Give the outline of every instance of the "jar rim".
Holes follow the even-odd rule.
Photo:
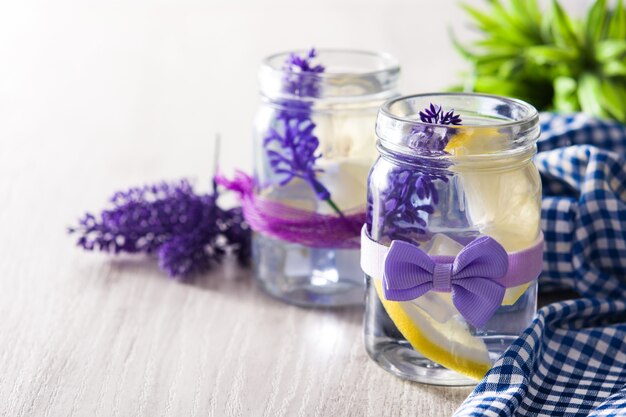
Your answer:
[[[318,55],[324,55],[357,56],[378,59],[383,66],[381,68],[370,70],[354,70],[350,71],[344,70],[326,70],[320,73],[313,73],[309,74],[295,71],[287,70],[283,67],[285,60],[292,54],[306,54],[310,51],[306,49],[299,49],[275,53],[266,57],[262,62],[261,66],[281,74],[292,74],[305,77],[312,77],[318,79],[325,79],[342,78],[349,75],[367,77],[391,72],[394,73],[400,71],[400,65],[398,60],[390,54],[385,52],[379,52],[357,49],[327,48],[315,48]]]
[[[422,93],[402,96],[389,100],[382,105],[380,109],[380,113],[399,122],[409,123],[416,126],[437,126],[444,127],[448,129],[461,129],[469,127],[474,128],[496,128],[509,127],[524,124],[531,122],[538,121],[538,112],[535,107],[521,100],[497,95],[482,93],[452,92],[434,92],[432,93]],[[523,119],[513,120],[506,122],[500,122],[489,124],[475,124],[447,125],[423,122],[420,120],[394,114],[390,108],[400,102],[414,99],[425,98],[428,97],[444,97],[448,98],[455,97],[470,97],[474,98],[478,97],[488,99],[500,100],[509,104],[515,105],[528,112]]]
[[[408,158],[417,158],[425,160],[454,161],[454,163],[469,163],[508,158],[525,158],[536,153],[536,142],[540,135],[539,114],[533,106],[521,100],[494,95],[477,93],[425,93],[404,96],[388,100],[379,110],[376,125],[379,151],[384,150],[389,153],[401,155]],[[463,133],[477,137],[498,140],[498,142],[483,142],[488,146],[475,153],[450,154],[444,150],[451,137]],[[464,122],[460,125],[428,123],[420,120],[417,115],[431,104],[442,106],[446,112],[454,108],[455,112],[460,114]]]
[[[399,61],[388,53],[375,52],[355,49],[322,49],[316,50],[315,60],[325,67],[324,72],[301,72],[285,67],[285,63],[291,54],[307,55],[309,51],[301,49],[272,54],[263,60],[259,70],[260,90],[261,94],[271,100],[290,100],[320,103],[324,102],[333,103],[358,102],[366,99],[378,102],[376,107],[389,98],[397,96],[396,92],[400,71]],[[285,84],[298,84],[305,87],[291,90]]]

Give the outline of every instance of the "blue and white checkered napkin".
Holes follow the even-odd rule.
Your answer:
[[[542,114],[542,133],[535,162],[542,175],[544,194],[542,206],[542,224],[546,241],[543,273],[540,279],[540,290],[575,290],[582,298],[553,304],[539,310],[537,318],[503,355],[455,414],[456,417],[475,416],[626,416],[626,127],[614,122],[597,120],[582,114],[564,115]]]

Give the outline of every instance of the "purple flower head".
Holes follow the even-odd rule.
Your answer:
[[[292,52],[287,59],[285,63],[285,70],[292,72],[297,72],[320,73],[326,69],[322,65],[318,64],[313,66],[311,61],[317,56],[316,48],[311,48],[304,58]]]
[[[408,145],[425,153],[438,152],[442,152],[446,146],[454,132],[443,127],[447,125],[461,125],[462,121],[460,115],[454,113],[454,109],[444,113],[442,106],[436,105],[431,103],[429,107],[419,112],[420,120],[424,123],[431,124],[427,126],[422,125],[416,126],[412,129]]]
[[[197,195],[188,181],[183,180],[172,184],[165,183],[131,189],[115,193],[111,199],[112,207],[102,211],[98,217],[88,213],[80,219],[78,227],[70,228],[68,232],[79,234],[77,244],[87,250],[97,250],[116,253],[157,253],[161,268],[174,277],[183,277],[206,270],[215,263],[219,263],[227,252],[234,252],[241,261],[246,261],[250,252],[250,231],[243,220],[240,208],[224,210],[217,203],[217,194]]]
[[[459,115],[454,114],[454,109],[444,113],[442,107],[431,103],[429,107],[419,112],[420,118],[422,122],[431,124],[448,125],[461,125],[462,121]]]
[[[319,146],[319,140],[313,133],[315,125],[310,119],[300,120],[296,118],[283,119],[284,128],[282,134],[272,128],[263,141],[270,166],[275,174],[279,174],[282,178],[278,184],[285,185],[295,178],[300,178],[309,183],[320,200],[326,200],[330,197],[330,193],[315,177],[320,170],[315,168],[315,162],[322,156],[316,152]]]
[[[319,97],[319,77],[316,75],[325,71],[325,67],[319,64],[314,65],[312,61],[317,56],[316,49],[312,48],[305,56],[300,56],[292,52],[286,60],[283,67],[284,73],[283,84],[284,82],[284,91],[299,97]]]

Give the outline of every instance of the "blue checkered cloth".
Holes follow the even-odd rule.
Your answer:
[[[577,292],[582,298],[555,303],[540,309],[535,320],[503,355],[457,411],[455,417],[478,416],[626,416],[626,127],[615,122],[598,120],[582,114],[568,115],[543,114],[541,120],[542,133],[535,162],[542,176],[544,192],[542,207],[542,226],[545,236],[544,272],[540,278],[540,290],[568,290]]]

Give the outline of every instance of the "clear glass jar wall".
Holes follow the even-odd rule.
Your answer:
[[[388,247],[394,239],[410,243],[432,256],[455,256],[470,242],[481,235],[495,239],[509,254],[540,245],[540,209],[541,185],[538,172],[532,162],[539,133],[537,111],[531,106],[516,100],[476,94],[431,94],[399,98],[384,104],[379,114],[376,127],[380,156],[372,168],[369,179],[367,228],[372,240]],[[366,275],[365,345],[368,353],[380,366],[402,378],[431,384],[452,385],[475,384],[509,345],[530,323],[536,311],[536,279],[517,287],[507,288],[501,303],[487,323],[478,328],[467,322],[457,309],[449,292],[430,291],[418,298],[407,301],[389,301],[383,296],[382,277]],[[420,121],[419,112],[432,104],[440,105],[444,112],[452,110],[462,118],[462,126],[426,124]]]
[[[395,96],[399,70],[397,61],[389,55],[358,51],[334,50],[319,50],[313,62],[324,66],[324,72],[312,73],[294,72],[284,63],[290,59],[290,52],[271,56],[263,62],[260,73],[261,97],[262,103],[256,118],[254,133],[256,193],[264,198],[287,206],[327,215],[335,215],[336,211],[328,202],[321,200],[309,181],[298,176],[287,181],[284,173],[276,170],[268,156],[268,136],[273,132],[283,135],[287,125],[293,125],[293,119],[310,121],[314,127],[310,133],[320,142],[314,154],[322,156],[315,160],[316,180],[327,189],[335,206],[345,214],[365,209],[368,171],[376,156],[374,127],[378,108],[386,100]],[[287,302],[307,306],[336,306],[362,304],[364,297],[364,281],[359,265],[359,249],[316,248],[254,232],[253,241],[253,252],[256,277],[268,293]],[[296,51],[297,56],[306,56],[307,51]],[[358,227],[354,235],[358,237]]]

